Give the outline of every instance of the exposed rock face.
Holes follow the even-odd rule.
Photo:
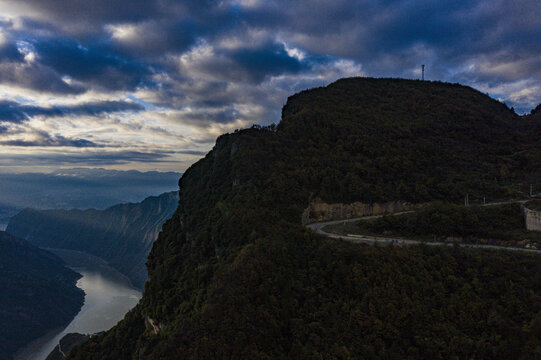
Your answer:
[[[305,210],[302,215],[302,223],[303,225],[315,222],[343,219],[347,219],[357,217],[397,213],[398,212],[411,211],[425,206],[427,204],[413,204],[401,201],[396,201],[381,203],[368,203],[356,202],[349,204],[344,204],[338,203],[332,204],[328,204],[316,198]]]
[[[162,328],[163,328],[163,324],[158,323],[157,321],[153,319],[148,316],[146,316],[145,319],[145,326],[146,328],[151,330],[151,332],[155,335],[159,334]]]

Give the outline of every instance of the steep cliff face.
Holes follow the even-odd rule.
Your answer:
[[[26,209],[12,218],[6,231],[27,240],[36,246],[83,251],[96,256],[103,258],[119,271],[129,277],[134,285],[142,288],[147,278],[145,264],[148,253],[164,222],[170,218],[178,205],[178,192],[172,192],[148,198],[142,202],[116,205],[105,210],[40,210]]]
[[[64,263],[55,255],[31,245],[25,241],[0,231],[0,359],[10,359],[17,349],[45,334],[50,330],[66,324],[80,309],[83,304],[84,292],[75,286],[80,275],[65,267]]]
[[[514,196],[512,184],[539,170],[531,166],[535,157],[523,148],[526,137],[515,126],[521,119],[503,105],[470,88],[448,84],[388,79],[344,79],[328,86],[303,92],[288,99],[279,127],[247,129],[219,137],[211,153],[188,169],[180,181],[180,204],[174,215],[165,224],[148,258],[149,279],[141,303],[114,328],[74,350],[69,359],[199,359],[428,358],[464,358],[527,357],[539,343],[533,330],[541,316],[541,269],[537,259],[516,254],[484,253],[474,249],[423,248],[382,248],[349,244],[316,236],[302,226],[303,213],[313,198],[329,204],[404,202],[419,204],[435,199],[457,200],[473,190],[494,197]],[[496,288],[507,281],[518,282],[509,298]],[[534,306],[527,314],[519,308]]]

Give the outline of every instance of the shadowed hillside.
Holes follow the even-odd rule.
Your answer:
[[[67,268],[61,259],[50,253],[33,246],[21,239],[0,231],[0,359],[10,359],[16,350],[51,330],[67,324],[77,313],[83,304],[84,292],[75,286],[80,275]]]
[[[142,301],[115,328],[74,349],[69,359],[352,359],[534,358],[541,355],[541,268],[538,257],[476,249],[409,247],[399,248],[356,245],[317,236],[301,226],[301,215],[313,198],[332,203],[403,201],[419,203],[435,200],[461,201],[466,193],[484,194],[493,199],[519,196],[516,184],[540,175],[535,164],[539,157],[522,126],[532,119],[519,117],[506,106],[470,88],[452,84],[391,79],[342,79],[326,87],[309,90],[290,97],[284,108],[282,120],[278,127],[252,128],[221,136],[210,153],[186,171],[180,182],[180,206],[164,227],[148,259],[149,278]]]

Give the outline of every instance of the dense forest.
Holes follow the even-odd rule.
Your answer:
[[[31,341],[43,335],[48,331],[67,324],[79,311],[83,304],[84,292],[76,286],[76,282],[81,276],[77,273],[67,268],[61,259],[50,253],[33,246],[23,240],[0,231],[0,359],[10,359],[17,350]]]
[[[171,217],[178,205],[178,192],[170,192],[157,196],[152,196],[139,203],[130,203],[115,205],[104,210],[89,209],[85,210],[74,209],[70,210],[43,210],[25,209],[13,217],[10,221],[6,231],[27,240],[33,244],[40,247],[64,249],[82,251],[101,258],[107,261],[116,269],[128,277],[136,287],[143,288],[147,277],[145,265],[148,254],[164,222]]]
[[[541,359],[541,267],[537,256],[474,249],[410,247],[399,248],[356,245],[317,236],[301,226],[301,214],[314,197],[330,203],[402,200],[417,203],[437,200],[460,201],[467,192],[492,199],[520,196],[518,185],[539,177],[537,140],[528,135],[540,125],[530,117],[520,117],[504,105],[470,88],[454,84],[393,79],[343,78],[327,87],[304,91],[288,99],[279,126],[256,127],[221,136],[211,153],[188,169],[180,181],[180,204],[174,216],[167,221],[148,258],[149,279],[141,302],[117,326],[74,349],[69,359],[351,359],[420,359],[480,358],[491,359]]]

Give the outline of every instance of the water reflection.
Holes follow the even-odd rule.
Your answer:
[[[86,334],[107,330],[114,326],[128,311],[136,305],[141,296],[140,292],[132,288],[104,276],[101,272],[84,269],[73,269],[83,275],[76,285],[85,291],[85,303],[80,312],[64,331],[65,333],[76,332]]]
[[[86,263],[84,267],[71,267],[83,276],[76,285],[85,291],[85,302],[81,310],[66,328],[39,339],[25,348],[16,356],[15,360],[44,360],[55,347],[63,336],[69,333],[75,333],[90,334],[110,329],[132,308],[136,305],[141,297],[141,293],[132,287],[124,277],[113,269],[105,267],[102,262],[94,265]]]

